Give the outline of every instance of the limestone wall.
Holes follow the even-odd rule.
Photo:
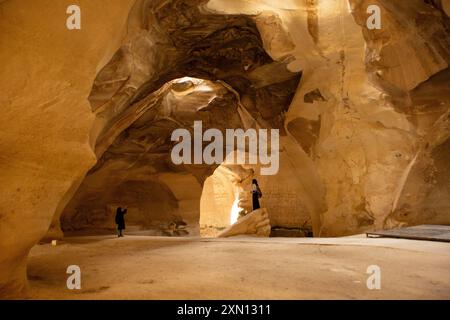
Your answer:
[[[261,179],[271,221],[281,224],[299,223],[309,218],[316,236],[336,236],[415,223],[449,223],[448,163],[449,109],[447,70],[449,62],[448,1],[376,0],[329,1],[225,0],[198,1],[199,6],[216,14],[256,14],[252,18],[236,16],[229,20],[240,25],[256,25],[262,38],[262,43],[252,30],[243,32],[255,46],[256,58],[253,62],[245,52],[240,64],[220,68],[190,69],[191,64],[185,64],[173,75],[169,71],[178,58],[184,63],[182,50],[169,42],[159,42],[158,50],[149,45],[152,55],[142,54],[150,59],[135,70],[129,84],[106,104],[95,104],[111,97],[106,81],[100,81],[100,96],[91,93],[95,79],[108,80],[109,69],[98,79],[99,74],[114,56],[131,33],[144,48],[149,39],[162,39],[156,28],[149,38],[139,32],[144,26],[141,15],[147,2],[130,0],[78,0],[83,10],[82,30],[68,31],[65,27],[67,2],[51,0],[9,0],[0,2],[0,104],[2,114],[0,120],[0,296],[10,296],[26,289],[26,260],[29,249],[45,235],[50,225],[58,226],[58,217],[83,182],[85,175],[120,134],[139,117],[139,109],[128,109],[129,117],[121,118],[129,105],[120,99],[139,98],[139,94],[149,94],[169,80],[195,71],[194,77],[216,71],[219,79],[227,79],[235,94],[232,100],[251,114],[255,123],[285,129],[281,139],[282,161],[290,166],[276,181]],[[382,31],[370,31],[365,28],[366,6],[373,2],[382,8]],[[187,23],[192,12],[170,12],[170,7],[159,7],[165,27]],[[176,32],[172,36],[185,45],[196,39],[196,33]],[[291,106],[284,106],[297,86],[298,78],[281,68],[286,64],[295,75],[302,71],[302,78]],[[195,211],[193,196],[185,195],[179,205],[191,212]],[[211,173],[201,167],[194,175],[201,184]],[[226,19],[209,18],[219,27]],[[225,54],[229,51],[214,50],[213,56]],[[198,51],[198,55],[208,58],[210,53]],[[179,188],[171,192],[181,195],[184,191]],[[226,68],[234,68],[232,78]],[[249,90],[246,80],[255,84]],[[277,208],[281,201],[285,207]]]
[[[1,187],[0,214],[0,296],[23,290],[26,284],[25,265],[28,251],[46,232],[59,203],[70,199],[63,199],[72,183],[84,175],[96,161],[89,143],[89,133],[94,118],[87,100],[96,73],[107,63],[119,46],[124,33],[129,11],[134,1],[120,0],[94,1],[79,1],[86,14],[83,29],[72,33],[65,28],[67,4],[63,1],[43,0],[9,1],[0,3],[0,60],[2,64],[0,71],[0,104],[2,109],[0,144],[1,153],[0,164]]]

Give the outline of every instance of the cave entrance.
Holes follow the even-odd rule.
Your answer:
[[[204,186],[200,202],[200,235],[203,237],[215,237],[228,227],[236,222],[242,216],[251,212],[251,205],[250,192],[251,181],[255,176],[255,172],[253,168],[244,168],[243,166],[222,164],[216,169],[212,175],[205,180]]]

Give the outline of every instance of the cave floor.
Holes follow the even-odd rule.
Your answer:
[[[226,299],[437,299],[450,299],[450,243],[395,239],[367,239],[363,236],[339,238],[263,238],[241,237],[228,239],[180,238],[144,237],[132,235],[121,239],[111,236],[92,236],[68,238],[56,246],[47,244],[34,246],[29,256],[28,271],[30,282],[29,299]],[[66,283],[67,277],[66,270],[69,265],[78,265],[81,269],[82,290],[67,290]],[[366,272],[369,265],[378,265],[381,269],[381,290],[369,290],[365,283],[369,276]]]

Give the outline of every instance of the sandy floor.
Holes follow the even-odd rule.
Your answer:
[[[290,238],[273,238],[269,239],[247,238],[223,239],[171,238],[132,236],[119,239],[111,236],[69,238],[55,247],[48,245],[39,245],[33,248],[29,257],[30,298],[35,299],[281,299],[429,299],[450,299],[450,243],[389,239],[367,239],[360,237],[352,237],[336,239]],[[82,290],[73,291],[66,289],[67,267],[74,264],[81,267]],[[366,270],[369,265],[378,265],[381,269],[381,290],[369,290],[366,285],[367,277]]]

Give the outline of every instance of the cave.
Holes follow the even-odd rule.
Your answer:
[[[450,260],[448,243],[400,239],[390,241],[366,237],[370,233],[425,225],[450,226],[450,124],[450,2],[446,0],[286,0],[131,0],[79,1],[73,14],[63,2],[35,1],[24,10],[18,0],[0,1],[0,42],[9,44],[0,46],[0,102],[2,106],[0,235],[0,298],[63,299],[122,299],[124,291],[130,299],[181,299],[440,298],[449,299],[450,279],[444,274]],[[378,292],[365,289],[366,269],[373,264],[379,264],[392,282]],[[76,264],[85,275],[81,291],[66,288],[66,268]],[[434,270],[416,277],[401,273],[412,259],[420,264],[419,270]],[[128,276],[120,284],[108,259],[117,257]],[[126,208],[124,237],[117,237],[117,208]],[[311,292],[303,292],[295,283],[312,282]],[[204,290],[194,294],[186,288],[199,283]],[[66,27],[66,19],[80,19],[81,23]],[[256,271],[251,274],[241,273],[248,268]],[[97,275],[100,269],[112,277]]]
[[[218,130],[226,136],[228,128],[238,128],[245,131],[267,128],[280,130],[285,136],[283,122],[301,79],[301,73],[288,70],[289,58],[275,62],[264,49],[262,36],[250,15],[223,15],[202,13],[198,6],[202,1],[176,1],[160,6],[150,3],[143,7],[140,33],[128,35],[131,40],[122,46],[96,77],[89,98],[93,112],[97,114],[96,125],[91,133],[98,162],[88,173],[71,200],[61,214],[59,223],[63,232],[72,234],[77,231],[103,232],[114,227],[115,210],[121,202],[129,208],[128,219],[132,228],[156,235],[173,234],[169,227],[181,221],[186,234],[200,235],[200,219],[205,230],[223,229],[231,225],[231,217],[223,213],[221,218],[208,218],[208,207],[226,207],[230,216],[235,201],[243,205],[247,200],[237,190],[241,184],[255,175],[258,163],[222,165],[224,159],[238,148],[227,148],[231,141],[226,141],[215,151],[216,157],[219,151],[223,156],[212,163],[194,160],[196,156],[188,157],[188,162],[180,164],[173,161],[174,131],[183,129],[190,133],[188,151],[191,156],[197,147],[196,128],[197,122],[204,129]],[[216,202],[203,187],[207,178],[212,176],[217,166],[222,166],[221,173],[227,172],[221,183],[225,189],[236,189],[230,196],[228,190],[220,196],[217,183],[207,184],[216,190],[213,196],[227,198],[224,204],[206,202]],[[286,213],[278,219],[282,226],[303,225],[311,226],[309,217],[300,217],[288,222]],[[157,54],[158,50],[172,53],[162,57]],[[252,212],[248,202],[241,211]],[[279,76],[267,80],[268,73]],[[234,177],[246,171],[245,177]],[[277,204],[264,203],[271,208]],[[270,184],[271,179],[267,178],[265,184]],[[276,202],[276,198],[264,202]],[[157,60],[148,59],[153,55]],[[153,194],[156,189],[160,195]],[[113,186],[114,190],[106,191]]]

